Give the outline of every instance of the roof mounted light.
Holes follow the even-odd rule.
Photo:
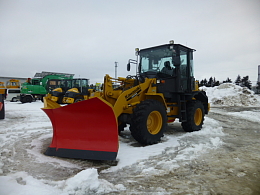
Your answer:
[[[135,51],[136,57],[139,53],[139,48],[135,48]]]
[[[170,44],[174,44],[174,40],[170,40],[169,42]]]

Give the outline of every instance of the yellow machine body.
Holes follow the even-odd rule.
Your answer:
[[[6,88],[11,89],[19,89],[20,87],[20,81],[16,79],[10,79],[10,80],[6,82]]]

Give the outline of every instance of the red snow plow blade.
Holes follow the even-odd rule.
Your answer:
[[[44,108],[41,109],[48,115],[52,123],[53,129],[53,136],[51,144],[46,151],[45,154],[49,156],[55,156],[69,158],[89,159],[96,160],[115,160],[118,152],[118,130],[117,121],[112,107],[100,98],[93,98],[61,107],[60,105],[47,98],[44,98]]]

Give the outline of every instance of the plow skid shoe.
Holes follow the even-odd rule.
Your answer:
[[[45,154],[49,156],[55,156],[69,158],[89,159],[96,160],[115,160],[118,152],[118,130],[117,121],[112,107],[99,98],[94,98],[61,107],[52,109],[45,108],[41,109],[48,115],[52,123],[53,129],[53,136],[51,144],[46,151]]]

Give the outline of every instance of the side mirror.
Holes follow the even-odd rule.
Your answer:
[[[128,63],[127,66],[127,71],[130,71],[130,63]]]
[[[174,66],[180,66],[181,64],[180,56],[176,56],[173,61]]]

